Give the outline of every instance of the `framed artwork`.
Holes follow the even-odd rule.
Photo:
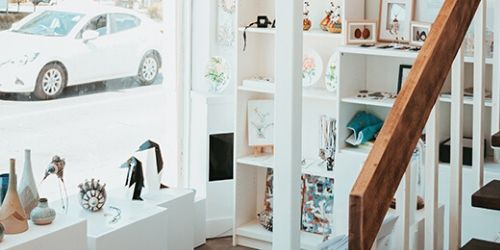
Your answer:
[[[431,29],[431,25],[430,23],[416,22],[411,22],[410,31],[411,31],[410,40],[410,44],[416,46],[423,46],[428,36]]]
[[[217,43],[222,46],[231,47],[234,45],[235,39],[235,28],[234,30],[235,22],[235,14],[234,16],[236,5],[235,0],[218,0],[217,23]]]
[[[410,39],[410,23],[413,19],[414,13],[414,0],[380,0],[379,27],[379,32],[378,37],[379,41],[385,42],[389,42],[408,43]]]
[[[248,136],[249,146],[270,146],[274,144],[274,100],[249,100],[248,103]]]
[[[377,23],[370,21],[347,21],[347,39],[346,44],[375,44],[377,41],[376,30],[377,32]]]
[[[305,174],[302,176],[303,180],[303,188],[302,186],[303,193],[302,216],[302,229],[307,232],[324,235],[330,235],[333,231],[333,210],[334,198],[333,191],[334,179],[331,178],[315,176]]]
[[[399,69],[399,73],[398,82],[397,91],[398,95],[400,91],[401,90],[404,83],[405,83],[408,76],[411,70],[412,66],[413,65],[407,65],[402,64]]]

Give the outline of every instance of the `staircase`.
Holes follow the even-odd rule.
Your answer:
[[[367,250],[371,249],[389,206],[406,171],[414,149],[439,96],[442,87],[452,67],[463,68],[463,53],[456,57],[461,47],[465,34],[469,28],[479,6],[477,31],[485,28],[486,3],[479,0],[446,0],[432,27],[432,31],[414,64],[405,84],[388,116],[378,137],[350,194],[349,217],[349,250]],[[461,247],[461,226],[462,168],[461,164],[454,165],[462,158],[461,147],[462,128],[460,126],[452,132],[452,140],[455,140],[455,151],[451,183],[452,187],[451,195],[449,249],[479,249],[483,250],[500,249],[500,244],[474,239]],[[500,181],[496,180],[486,185],[472,195],[472,206],[488,209],[500,210]],[[462,88],[460,91],[452,91],[452,103],[458,106],[463,102],[463,76],[452,72],[452,78],[459,78],[458,88]],[[475,93],[474,111],[482,115],[484,104],[484,84]],[[484,175],[484,162],[479,161],[472,167],[477,179],[478,187],[482,186]],[[474,73],[484,71],[484,56],[483,49],[479,48],[476,52]],[[474,148],[476,159],[480,158],[484,148],[476,149],[483,141],[475,136]],[[500,132],[492,137],[492,146],[500,148]],[[426,249],[436,249],[436,245],[426,243]],[[474,81],[481,82],[482,72]],[[477,48],[483,41],[476,39]],[[452,116],[464,111],[459,108]],[[474,134],[483,134],[481,129]],[[411,248],[406,244],[405,250]]]

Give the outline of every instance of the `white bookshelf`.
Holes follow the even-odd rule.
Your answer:
[[[236,96],[235,167],[234,171],[235,183],[235,203],[233,244],[260,249],[269,249],[272,245],[272,233],[263,228],[257,220],[257,214],[263,210],[265,187],[265,181],[267,170],[280,166],[275,162],[272,152],[254,157],[252,149],[248,146],[247,121],[247,104],[249,100],[261,99],[272,100],[275,93],[274,72],[276,61],[274,57],[275,41],[275,28],[259,28],[253,27],[246,29],[247,42],[245,51],[243,51],[243,32],[248,24],[254,22],[257,15],[267,15],[271,21],[275,19],[275,0],[256,0],[254,1],[237,1],[237,41]],[[327,171],[326,164],[321,162],[318,156],[319,146],[319,123],[321,115],[327,115],[335,118],[337,115],[338,93],[328,91],[324,85],[324,71],[319,82],[308,88],[303,88],[303,157],[306,163],[302,167],[302,173],[333,178],[335,171]],[[345,44],[345,34],[332,34],[319,29],[319,24],[329,4],[326,0],[324,3],[312,2],[310,19],[313,25],[311,30],[303,32],[304,48],[311,48],[317,51],[323,62],[324,68],[338,47]],[[364,19],[364,12],[365,0],[345,0],[342,6],[343,25],[346,26],[345,18],[356,19]],[[301,232],[301,249],[316,249],[323,240],[323,235]],[[268,82],[256,81],[255,78],[269,78]],[[344,234],[348,232],[337,232]]]

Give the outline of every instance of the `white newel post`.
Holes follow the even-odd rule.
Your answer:
[[[275,106],[275,150],[274,183],[274,211],[273,250],[300,250],[300,198],[302,145],[301,141],[302,103],[302,34],[302,15],[303,1],[276,0],[276,12],[277,28],[275,38],[275,75],[276,83]]]
[[[439,123],[439,117],[438,113],[439,107],[439,102],[437,102],[428,120],[426,128],[425,169],[425,246],[425,250],[431,250],[438,249],[439,236],[438,227],[438,201],[439,187],[438,183],[439,177],[439,139],[438,135]]]
[[[464,55],[462,47],[458,52],[452,67],[452,79],[451,122],[450,135],[451,139],[450,152],[450,191],[449,232],[449,250],[458,250],[461,246],[461,232],[462,200],[462,183],[463,147],[463,103],[464,99],[463,95],[464,89]]]
[[[485,98],[485,69],[485,47],[486,21],[486,14],[487,0],[482,0],[476,13],[475,20],[474,63],[474,90],[473,97],[474,95],[473,106],[473,161],[472,165],[473,171],[475,188],[478,189],[482,187],[484,183],[484,149],[484,129],[483,124],[485,108],[484,104]]]

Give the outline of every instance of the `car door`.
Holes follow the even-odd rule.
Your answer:
[[[114,78],[118,71],[113,65],[111,57],[113,56],[113,41],[110,33],[109,14],[102,14],[94,17],[87,23],[75,37],[75,52],[74,59],[71,66],[72,70],[71,81],[74,84],[78,84],[91,82],[111,79]],[[97,31],[99,35],[96,39],[87,41],[82,40],[82,34],[87,30]]]
[[[112,57],[113,63],[121,76],[135,76],[138,72],[138,65],[141,58],[138,58],[138,54],[145,37],[140,34],[139,28],[141,21],[140,19],[130,14],[122,13],[112,13],[110,16],[111,37],[113,38],[113,45],[114,51],[112,51],[113,56]]]

